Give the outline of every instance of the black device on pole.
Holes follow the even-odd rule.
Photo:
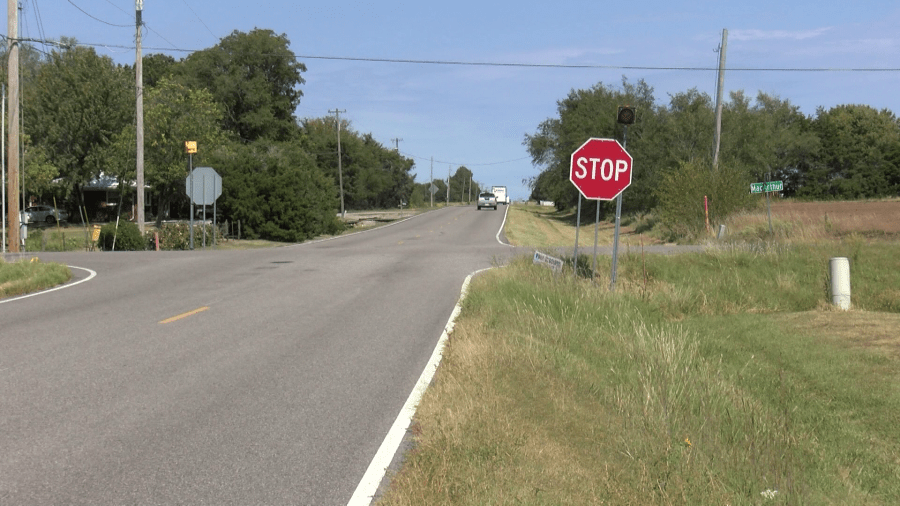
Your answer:
[[[619,106],[617,114],[617,122],[621,124],[628,125],[635,123],[635,113],[634,109],[630,106],[626,105],[627,106]]]

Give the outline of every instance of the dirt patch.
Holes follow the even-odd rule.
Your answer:
[[[883,232],[889,234],[900,234],[900,200],[890,201],[852,201],[830,202],[816,202],[772,201],[772,214],[774,218],[806,225],[825,224],[837,231],[844,232]]]
[[[850,346],[872,350],[896,360],[900,360],[900,314],[851,310],[852,311],[826,310],[787,314],[782,316],[786,324],[807,335],[827,336],[837,339]]]

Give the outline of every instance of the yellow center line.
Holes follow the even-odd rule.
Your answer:
[[[205,311],[209,309],[209,307],[204,306],[185,313],[180,314],[161,321],[160,320],[159,324],[165,324],[173,322],[201,312]]]

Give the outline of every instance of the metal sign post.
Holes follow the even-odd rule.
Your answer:
[[[576,221],[576,232],[574,252],[573,263],[573,269],[576,280],[577,279],[578,257],[579,234],[580,228],[580,224],[581,204],[582,196],[579,192],[578,199]]]
[[[190,215],[189,219],[190,235],[190,242],[189,244],[190,250],[194,250],[194,228],[193,217],[194,215],[193,200],[194,189],[193,184],[193,178],[192,155],[197,152],[197,141],[185,141],[185,151],[189,156],[189,165],[188,170],[189,174],[188,179],[188,186],[187,191],[189,195],[190,205]]]
[[[620,233],[620,221],[622,202],[622,193],[620,192],[616,198],[615,230],[614,235],[614,241],[612,257],[611,279],[610,286],[610,291],[615,291],[615,286],[617,278],[617,271],[618,249]],[[623,136],[623,150],[627,149],[627,124],[623,124],[624,131]]]
[[[204,224],[203,243],[203,247],[206,247],[207,239],[207,232],[205,227],[206,217],[206,207],[211,205],[215,206],[216,201],[222,192],[222,183],[221,176],[211,167],[199,167],[192,170],[185,182],[185,187],[192,204],[192,215],[191,219],[193,224],[193,206],[194,204],[203,206],[202,220]],[[199,179],[198,184],[195,186],[193,182],[195,178]],[[216,225],[215,220],[215,207],[213,229]]]
[[[592,264],[591,278],[593,281],[596,270],[597,253],[598,239],[599,221],[600,213],[600,202],[598,199],[596,202],[595,233],[595,239],[594,244]]]
[[[769,192],[778,192],[783,191],[783,181],[764,181],[766,182],[752,183],[750,185],[750,189],[751,193],[765,193],[766,195],[768,220],[769,224],[769,230],[770,236],[773,232],[771,216],[771,205],[769,197]],[[767,179],[770,176],[766,175]]]

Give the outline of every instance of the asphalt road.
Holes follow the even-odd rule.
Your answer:
[[[495,239],[505,212],[464,207],[433,211],[389,226],[331,240],[272,249],[235,251],[40,254],[41,260],[59,262],[97,272],[94,278],[69,288],[0,303],[0,505],[94,504],[345,505],[424,367],[458,299],[466,275],[501,261],[513,252]],[[87,278],[89,270],[72,269],[77,278]]]

